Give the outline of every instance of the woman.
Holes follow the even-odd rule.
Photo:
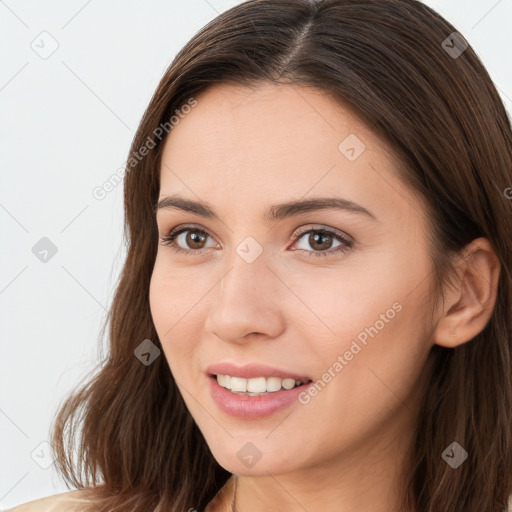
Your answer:
[[[111,354],[96,374],[62,406],[53,426],[53,444],[62,476],[78,491],[27,505],[38,511],[53,503],[59,510],[252,512],[257,510],[464,512],[505,512],[512,491],[511,264],[512,130],[503,103],[478,57],[455,28],[431,9],[417,0],[250,0],[228,10],[204,27],[179,53],[158,86],[136,133],[126,167],[125,196],[128,254],[109,317]],[[78,456],[73,458],[71,442],[81,426]]]

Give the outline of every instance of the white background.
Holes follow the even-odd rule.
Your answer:
[[[48,439],[49,427],[59,402],[94,365],[98,357],[99,331],[109,305],[125,253],[122,243],[123,201],[121,184],[99,201],[91,193],[123,166],[140,119],[160,79],[175,54],[203,25],[237,2],[224,0],[150,1],[53,0],[49,2],[0,0],[1,31],[0,102],[1,106],[0,161],[1,170],[0,213],[2,264],[0,268],[1,375],[0,388],[0,508],[9,508],[23,502],[68,490],[52,467],[43,470],[30,455],[45,463],[45,448],[39,444]],[[432,0],[426,2],[453,23],[475,49],[487,67],[507,107],[512,112],[512,63],[509,58],[512,47],[512,0]],[[31,249],[42,237],[48,237],[59,250],[46,264],[38,260]],[[47,31],[59,46],[49,58],[42,58],[30,47],[39,44],[51,49],[52,40],[40,32]]]

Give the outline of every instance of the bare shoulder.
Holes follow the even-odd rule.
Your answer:
[[[17,506],[6,511],[7,512],[79,512],[86,509],[86,505],[90,504],[89,495],[90,490],[86,489],[80,489],[78,490],[70,491],[34,500]]]

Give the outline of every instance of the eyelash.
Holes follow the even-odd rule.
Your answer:
[[[325,256],[334,255],[338,253],[344,253],[353,247],[353,242],[340,234],[328,228],[318,228],[316,229],[309,229],[300,231],[293,240],[294,241],[298,240],[304,235],[312,232],[331,235],[338,241],[343,244],[333,250],[321,251],[311,251],[303,249],[296,249],[296,250],[308,253],[310,257]],[[175,228],[170,231],[166,236],[161,238],[162,245],[168,246],[175,252],[188,255],[198,256],[202,254],[203,249],[191,250],[179,248],[173,243],[177,236],[184,232],[190,231],[194,231],[203,235],[210,236],[206,231],[195,225],[190,225],[188,226],[184,226],[179,229]]]

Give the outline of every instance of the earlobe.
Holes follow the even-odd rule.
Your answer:
[[[497,298],[498,285],[501,266],[495,252],[487,238],[479,238],[472,241],[464,250],[457,269],[458,285],[445,292],[445,304],[433,334],[433,342],[438,345],[451,348],[461,345],[471,340],[483,330],[491,318]]]

